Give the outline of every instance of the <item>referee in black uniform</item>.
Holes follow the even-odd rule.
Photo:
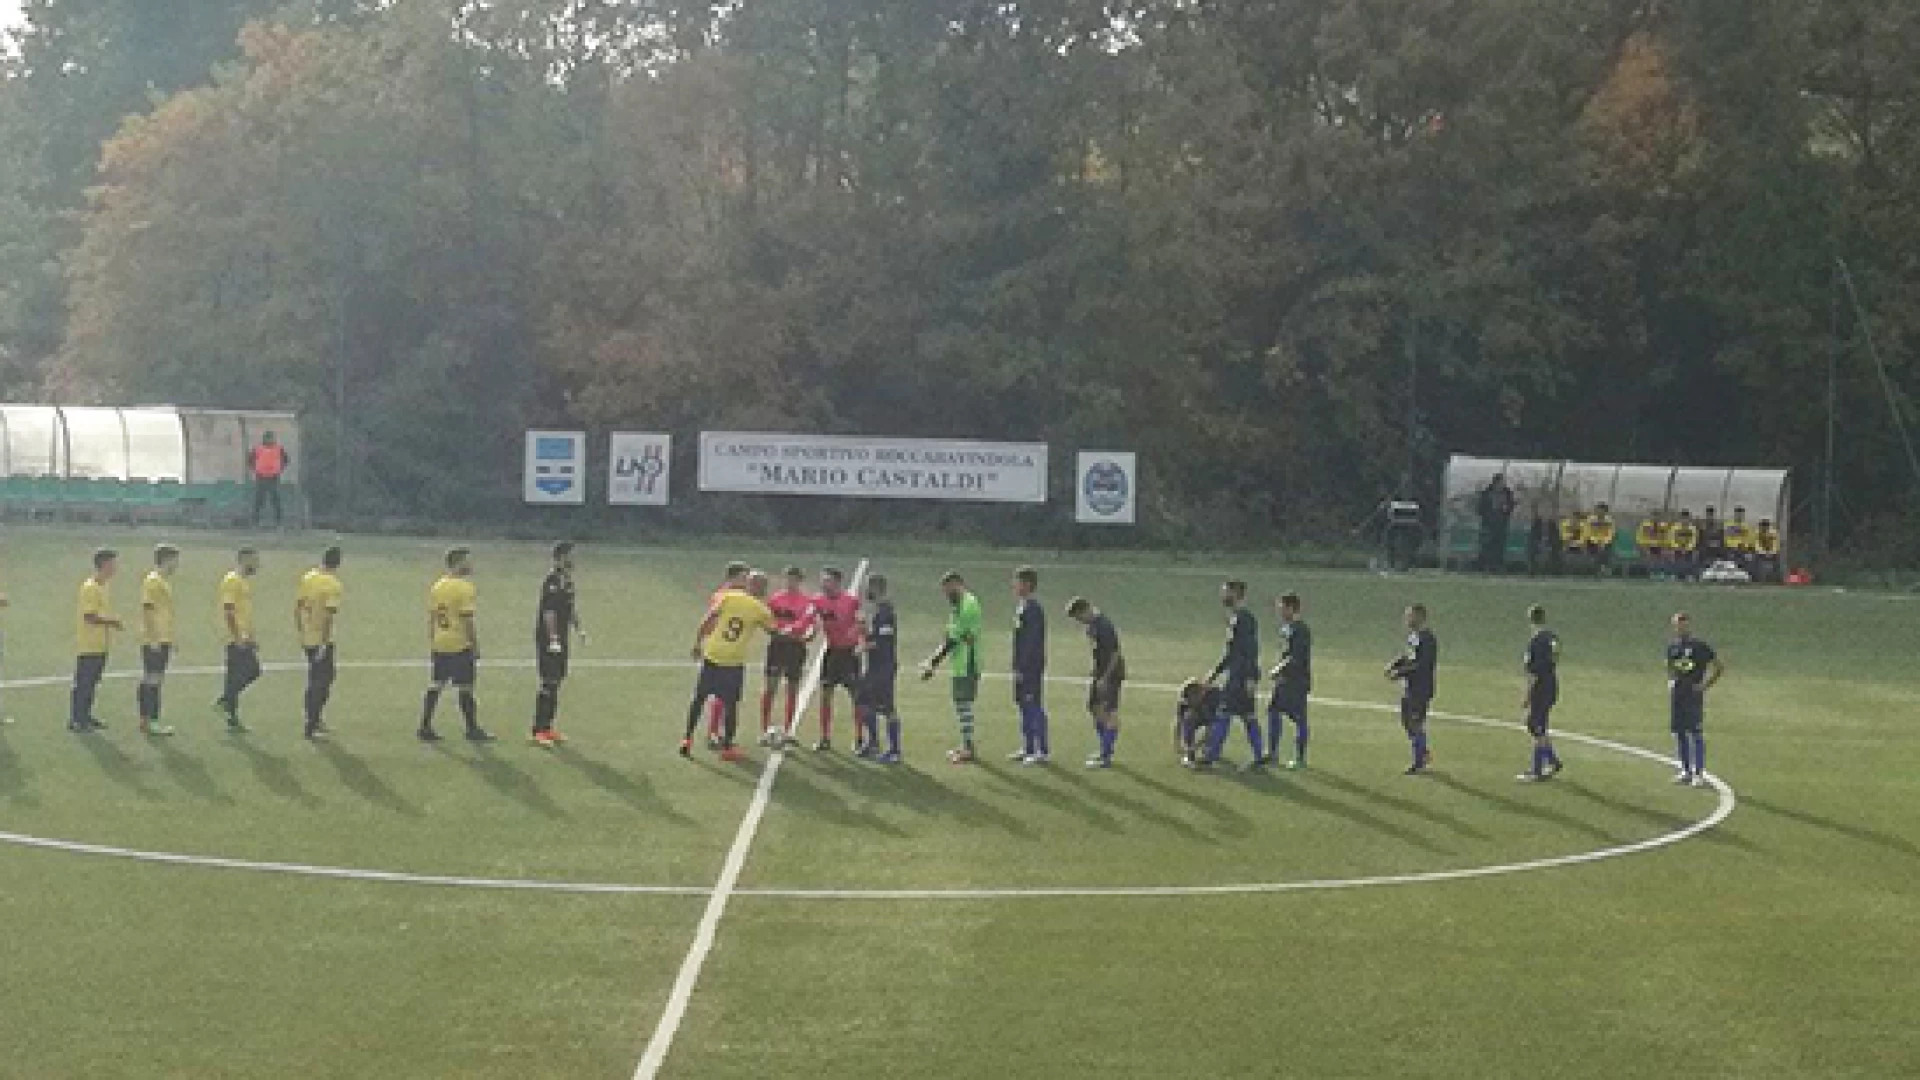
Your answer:
[[[570,635],[577,631],[585,637],[578,618],[574,578],[573,542],[559,542],[552,550],[552,565],[542,584],[538,600],[535,633],[536,664],[540,683],[535,702],[531,742],[541,747],[553,747],[566,740],[553,726],[558,712],[560,687],[568,675],[570,655]]]

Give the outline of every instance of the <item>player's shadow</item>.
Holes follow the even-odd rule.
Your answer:
[[[302,785],[287,759],[260,749],[247,735],[227,735],[227,744],[246,759],[257,780],[271,793],[304,806],[318,806],[319,800]]]
[[[1276,785],[1264,782],[1258,774],[1244,774],[1229,771],[1212,774],[1275,795],[1307,809],[1335,816],[1431,854],[1451,857],[1455,852],[1404,826],[1381,817],[1361,807],[1351,805],[1315,791],[1306,783],[1295,782]],[[1353,786],[1352,788],[1368,797],[1374,794]]]
[[[563,808],[544,792],[532,776],[511,764],[498,755],[490,744],[475,744],[473,757],[462,759],[487,784],[498,792],[519,802],[540,815],[553,819],[565,819],[567,815]]]
[[[1088,798],[1102,802],[1149,825],[1181,836],[1187,839],[1212,844],[1218,844],[1217,838],[1176,817],[1170,815],[1147,802],[1113,790],[1107,785],[1094,783],[1085,775],[1072,769],[1059,769],[1054,772],[1066,785],[1083,793]],[[1138,776],[1130,769],[1121,765],[1110,772],[1131,782]]]
[[[30,800],[27,794],[31,773],[24,767],[20,758],[9,744],[3,732],[0,732],[0,798],[17,803],[24,803]]]
[[[364,800],[406,817],[421,817],[420,809],[402,796],[366,764],[364,760],[331,741],[319,741],[315,744],[319,754],[335,769],[343,786]]]
[[[1563,777],[1551,781],[1549,787],[1570,792],[1614,813],[1638,818],[1666,831],[1677,831],[1688,827],[1695,822],[1691,819],[1642,806],[1612,797],[1592,789],[1577,781]]]
[[[876,814],[856,809],[847,799],[820,782],[814,770],[788,767],[774,790],[774,801],[804,814],[807,818],[823,820],[833,824],[868,830],[896,838],[905,838],[908,834],[897,825]]]
[[[683,760],[721,779],[746,787],[757,787],[759,777],[766,767],[765,762],[751,761],[745,765],[723,762],[695,751],[691,757]]]
[[[856,770],[864,775],[856,781],[862,794],[887,801],[931,818],[993,828],[1024,841],[1037,835],[1029,824],[989,802],[963,792],[908,764],[877,766]]]
[[[1173,785],[1164,783],[1127,767],[1116,768],[1136,783],[1167,799],[1183,802],[1215,818],[1223,832],[1230,837],[1241,837],[1251,834],[1254,824],[1242,813],[1223,803]]]
[[[1324,784],[1349,795],[1369,800],[1449,830],[1469,839],[1485,842],[1492,839],[1489,835],[1464,820],[1411,799],[1374,788],[1364,787],[1330,773],[1319,771],[1311,771],[1300,774],[1306,782]]]
[[[1499,808],[1507,813],[1529,817],[1590,837],[1600,842],[1612,845],[1628,842],[1602,827],[1548,807],[1497,794],[1489,790],[1471,785],[1444,773],[1434,772],[1428,774],[1428,778],[1437,785],[1476,798]]]
[[[1750,809],[1777,816],[1796,823],[1909,857],[1920,857],[1920,847],[1904,838],[1887,834],[1861,826],[1833,820],[1803,811],[1792,809],[1751,796],[1741,795],[1738,805],[1742,809]]]
[[[577,753],[567,746],[555,748],[554,756],[579,773],[587,782],[628,805],[653,817],[663,818],[676,825],[691,826],[695,821],[676,810],[655,791],[650,783],[597,760]]]
[[[1022,783],[1003,778],[998,768],[985,769],[995,791],[1007,797],[1049,806],[1077,817],[1101,829],[1112,830],[1120,826],[1120,820],[1091,802],[1068,793],[1049,781],[1042,771],[1033,767],[1022,767]]]
[[[221,789],[211,772],[202,761],[181,751],[171,738],[155,739],[163,767],[172,778],[182,789],[199,798],[224,805],[232,805],[235,800]]]
[[[163,795],[147,783],[145,775],[147,768],[132,759],[100,733],[77,736],[107,779],[130,789],[142,798],[152,801],[162,801]]]

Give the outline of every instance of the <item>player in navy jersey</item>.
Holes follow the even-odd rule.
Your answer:
[[[866,599],[870,607],[863,644],[865,662],[860,679],[857,713],[862,731],[855,753],[888,764],[901,762],[901,723],[895,707],[895,691],[898,672],[898,627],[894,608],[888,597],[888,582],[885,576],[876,574],[867,578]],[[884,721],[888,747],[883,754],[879,748],[880,725]]]
[[[1221,708],[1230,721],[1237,720],[1244,725],[1253,755],[1246,769],[1261,769],[1268,763],[1260,726],[1256,713],[1255,687],[1260,677],[1260,657],[1257,619],[1245,606],[1247,587],[1243,581],[1231,580],[1221,585],[1220,600],[1228,610],[1228,634],[1223,655],[1206,681],[1222,686]]]
[[[1207,768],[1216,763],[1232,721],[1223,710],[1224,692],[1197,679],[1190,679],[1181,686],[1176,703],[1173,734],[1176,751],[1181,754],[1181,764],[1190,769]]]
[[[1725,665],[1707,642],[1692,635],[1690,616],[1682,611],[1672,617],[1673,636],[1667,647],[1666,660],[1670,694],[1670,729],[1676,740],[1680,766],[1674,782],[1682,785],[1705,786],[1703,723],[1705,694],[1724,676]]]
[[[1528,732],[1533,740],[1532,768],[1516,778],[1522,782],[1536,782],[1550,779],[1561,771],[1563,766],[1554,749],[1550,734],[1550,714],[1558,699],[1559,687],[1557,670],[1561,644],[1555,632],[1547,627],[1547,614],[1543,607],[1534,604],[1527,613],[1531,635],[1523,658],[1526,686],[1523,704]]]
[[[1032,566],[1024,566],[1015,571],[1012,587],[1016,600],[1012,650],[1014,697],[1020,716],[1023,747],[1009,758],[1026,765],[1041,765],[1049,761],[1050,751],[1048,732],[1049,721],[1044,705],[1044,690],[1047,662],[1045,611],[1037,597],[1038,573]]]
[[[1387,678],[1402,682],[1401,719],[1410,743],[1412,762],[1405,775],[1418,775],[1430,768],[1432,757],[1427,731],[1427,721],[1431,703],[1435,695],[1438,647],[1436,635],[1428,628],[1429,612],[1423,604],[1414,604],[1405,611],[1405,625],[1408,631],[1405,651],[1390,664],[1386,671]]]
[[[1119,710],[1126,673],[1126,666],[1117,629],[1111,619],[1085,598],[1075,596],[1067,605],[1067,616],[1085,626],[1092,650],[1093,661],[1087,706],[1094,722],[1099,740],[1099,751],[1085,762],[1088,768],[1110,769],[1120,730]]]
[[[1279,661],[1273,670],[1274,688],[1268,711],[1269,748],[1273,756],[1277,758],[1285,721],[1290,718],[1295,726],[1295,753],[1287,767],[1292,770],[1305,769],[1309,741],[1308,702],[1312,681],[1312,642],[1310,628],[1301,617],[1302,601],[1297,594],[1289,593],[1280,597],[1277,605],[1281,646]]]

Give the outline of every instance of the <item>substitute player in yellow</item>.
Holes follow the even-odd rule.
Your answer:
[[[471,579],[473,571],[470,548],[456,547],[445,553],[445,572],[431,587],[429,599],[429,625],[431,649],[431,682],[426,692],[417,737],[424,742],[438,742],[440,737],[433,728],[433,719],[441,694],[450,683],[456,690],[469,742],[492,742],[495,737],[479,726],[474,688],[477,675],[478,652],[477,635],[477,590]]]
[[[109,585],[117,570],[117,552],[110,549],[99,549],[92,556],[94,571],[79,588],[75,672],[71,691],[68,730],[79,735],[102,730],[107,726],[92,715],[97,689],[105,671],[112,632],[125,628],[122,620],[112,614]]]
[[[172,578],[179,565],[180,553],[178,547],[162,543],[154,548],[154,564],[143,580],[141,590],[142,646],[142,676],[137,688],[137,701],[140,733],[152,736],[173,736],[174,729],[161,723],[162,689],[174,648],[175,606]]]
[[[723,736],[720,755],[726,761],[739,761],[744,755],[735,745],[740,700],[743,692],[745,666],[756,630],[777,633],[778,622],[765,600],[768,586],[766,575],[756,570],[748,576],[744,589],[726,586],[714,599],[698,629],[692,655],[703,661],[694,694],[688,709],[685,732],[678,748],[681,757],[691,757],[692,738],[707,700],[718,699],[723,706]]]
[[[224,716],[229,732],[239,734],[249,731],[239,717],[239,696],[259,678],[262,672],[255,635],[253,581],[260,568],[260,559],[256,549],[244,547],[237,552],[236,566],[224,576],[218,589],[222,624],[226,635],[225,680],[223,692],[215,704]]]
[[[304,736],[309,739],[322,739],[330,733],[323,718],[336,673],[334,632],[344,590],[338,574],[342,561],[342,549],[332,545],[323,552],[320,563],[306,572],[299,583],[294,610],[295,627],[308,663],[308,673],[304,704]]]

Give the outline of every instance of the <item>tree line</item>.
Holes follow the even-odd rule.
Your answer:
[[[1446,453],[1795,466],[1804,495],[1826,467],[1826,372],[1838,368],[1838,527],[1856,545],[1908,534],[1916,484],[1892,419],[1914,378],[1920,298],[1920,8],[1903,0],[760,0],[723,4],[674,0],[31,0],[0,81],[0,392],[8,397],[299,407],[323,508],[485,517],[515,501],[520,430],[537,425],[761,428],[1022,439],[1139,450],[1153,516],[1223,539],[1332,532],[1396,490],[1426,491]],[[1851,270],[1859,305],[1835,291],[1838,259]]]

